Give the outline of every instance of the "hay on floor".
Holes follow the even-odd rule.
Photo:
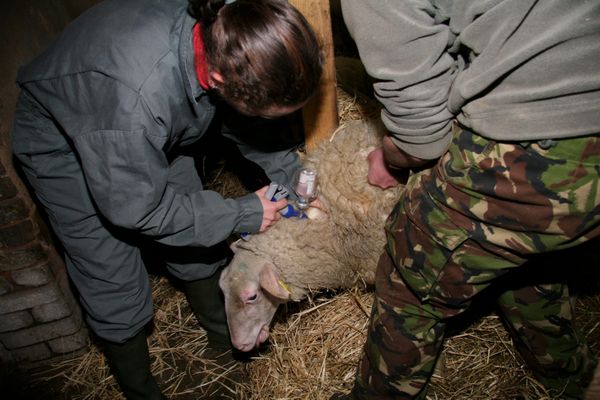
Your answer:
[[[181,399],[196,399],[210,394],[219,389],[226,393],[227,398],[238,399],[241,386],[227,378],[227,373],[235,365],[220,366],[212,359],[204,356],[207,343],[205,332],[199,326],[182,292],[176,289],[165,276],[153,276],[151,279],[155,309],[153,328],[148,337],[149,346],[152,362],[151,369],[163,392],[168,398]],[[88,352],[78,357],[60,362],[45,369],[37,375],[37,379],[46,384],[61,385],[60,393],[55,393],[53,398],[61,398],[73,400],[97,400],[120,399],[122,396],[99,348],[96,344],[91,344]]]
[[[156,308],[155,329],[149,340],[153,361],[152,370],[166,395],[173,399],[197,399],[215,389],[215,385],[225,385],[232,399],[243,400],[276,399],[328,399],[334,392],[348,392],[352,384],[364,341],[373,294],[356,289],[335,293],[316,294],[313,298],[299,303],[290,303],[278,312],[271,335],[269,348],[244,366],[248,372],[249,380],[245,382],[222,381],[223,370],[202,356],[206,345],[204,331],[198,327],[182,293],[173,288],[166,278],[153,277],[153,283]],[[443,355],[444,363],[432,380],[427,398],[449,400],[472,399],[559,399],[552,396],[534,379],[513,347],[510,338],[496,315],[484,317],[463,332],[447,339]],[[43,379],[61,382],[64,399],[104,400],[121,398],[117,386],[96,346],[91,346],[90,351],[78,357],[56,364],[44,372]],[[600,296],[594,295],[578,301],[579,320],[589,339],[596,335],[600,311]],[[589,341],[596,354],[599,343],[597,338]]]
[[[300,305],[290,305],[297,308],[292,312],[282,312],[272,330],[270,351],[249,364],[251,381],[245,388],[247,392],[243,398],[251,400],[265,399],[314,400],[328,399],[334,393],[348,393],[352,386],[364,342],[373,294],[356,289],[308,300]],[[428,394],[429,399],[457,400],[462,399],[509,399],[524,398],[549,399],[553,398],[529,373],[519,355],[515,353],[510,338],[496,315],[486,316],[462,333],[446,340],[443,361],[438,373],[433,377]]]

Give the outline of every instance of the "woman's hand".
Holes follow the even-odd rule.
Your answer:
[[[288,202],[287,199],[284,198],[274,202],[269,200],[265,196],[268,186],[263,187],[254,193],[259,197],[261,204],[263,208],[263,216],[261,226],[259,232],[264,232],[277,221],[282,218],[281,217],[279,210],[287,206]]]

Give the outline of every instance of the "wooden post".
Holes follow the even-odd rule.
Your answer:
[[[302,110],[303,118],[304,132],[307,150],[313,149],[320,140],[328,139],[338,125],[338,117],[336,87],[336,79],[332,30],[329,0],[289,0],[305,17],[313,28],[322,45],[324,57],[324,66],[323,75],[317,92]]]

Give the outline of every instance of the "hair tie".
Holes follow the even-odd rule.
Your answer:
[[[224,4],[227,5],[234,3],[236,0],[225,0]]]

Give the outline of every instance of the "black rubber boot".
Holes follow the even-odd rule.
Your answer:
[[[185,294],[192,310],[200,325],[206,332],[209,347],[215,350],[221,350],[225,351],[231,349],[231,345],[230,338],[222,293],[218,284],[221,271],[220,269],[210,277],[193,281],[183,282]]]
[[[112,373],[115,377],[125,397],[129,400],[162,400],[167,399],[162,394],[150,370],[150,360],[148,347],[147,343],[146,332],[143,330],[132,338],[121,344],[110,342],[105,340],[101,340],[102,345]]]

